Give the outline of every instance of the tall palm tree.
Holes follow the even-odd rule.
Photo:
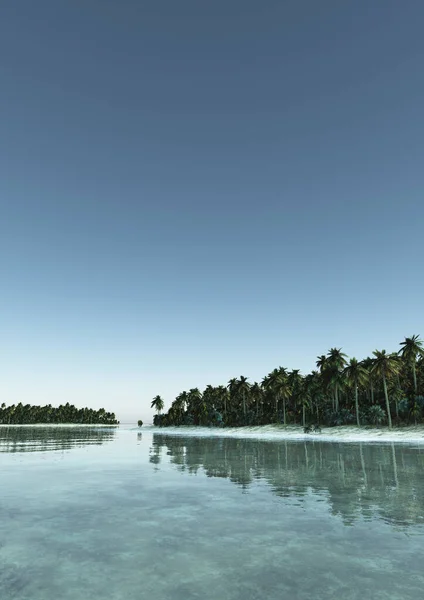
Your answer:
[[[301,374],[299,369],[292,369],[287,375],[287,384],[290,391],[290,395],[292,404],[292,407],[296,407],[297,403],[297,399],[298,399],[302,389],[303,378]]]
[[[326,355],[322,355],[317,357],[316,365],[318,368],[321,376],[321,380],[323,385],[323,389],[328,393],[329,388],[331,381],[332,376],[331,367],[328,357]],[[332,403],[333,411],[335,410],[335,406],[334,395],[332,398]]]
[[[412,335],[410,338],[406,337],[404,341],[399,344],[403,346],[399,353],[406,364],[412,368],[415,395],[417,395],[417,385],[416,368],[416,364],[417,356],[419,355],[424,356],[424,349],[423,342],[419,339],[419,335]]]
[[[227,415],[227,404],[229,397],[229,393],[228,389],[224,386],[221,385],[216,388],[216,398],[219,405],[223,407],[224,417],[226,421]]]
[[[387,354],[385,350],[380,351],[376,350],[373,352],[374,358],[374,363],[372,369],[373,372],[382,379],[384,392],[385,397],[389,428],[392,429],[392,423],[388,393],[387,388],[387,379],[398,374],[400,370],[399,356],[396,354]]]
[[[286,406],[286,402],[290,399],[291,393],[291,388],[288,381],[287,370],[283,367],[279,367],[277,380],[274,388],[279,400],[283,400],[283,424],[286,425],[287,423],[286,412],[287,414]]]
[[[202,395],[201,391],[197,388],[191,388],[188,393],[187,396],[188,409],[190,413],[192,413],[196,425],[202,424],[206,416],[207,408]]]
[[[181,424],[184,414],[186,402],[186,396],[187,396],[186,392],[182,392],[174,400],[171,405],[172,411],[175,417],[177,424]]]
[[[178,395],[176,399],[178,402],[183,412],[186,410],[188,401],[188,395],[186,391],[183,391]]]
[[[302,379],[300,398],[302,410],[302,426],[305,427],[306,425],[306,409],[311,409],[312,404],[312,400],[314,393],[314,383],[312,374],[308,374]]]
[[[364,385],[367,379],[367,374],[366,370],[356,358],[351,358],[349,363],[344,370],[344,374],[348,382],[354,386],[355,394],[355,405],[356,419],[358,427],[360,426],[359,410],[358,393],[358,385]]]
[[[244,420],[246,417],[246,394],[248,394],[250,390],[250,383],[246,380],[248,380],[248,378],[244,376],[240,376],[239,380],[237,382],[237,391],[242,397],[243,412]]]
[[[285,402],[288,396],[287,389],[286,370],[282,367],[280,367],[275,369],[262,379],[262,388],[274,395],[275,407],[275,417],[277,424],[279,419],[278,413],[280,396],[284,400],[283,411],[283,421],[286,425],[286,409]]]
[[[256,422],[258,422],[259,414],[259,407],[263,400],[263,395],[264,395],[262,387],[256,382],[254,382],[251,387],[250,389],[250,393],[252,398],[255,402],[256,406]]]
[[[203,399],[205,403],[209,410],[214,409],[215,407],[215,401],[216,395],[215,388],[210,384],[208,384],[203,392]]]
[[[236,406],[236,402],[238,391],[238,382],[237,378],[231,378],[227,384],[227,388],[229,393],[230,409],[231,414]],[[231,417],[229,418],[232,418],[232,414]]]
[[[278,398],[276,399],[273,393],[273,378],[272,373],[267,374],[262,380],[260,384],[266,395],[265,397],[267,398],[271,395],[273,395],[276,403],[276,412],[278,408]]]
[[[160,415],[164,407],[164,402],[160,395],[158,395],[154,397],[151,403],[151,408],[153,408],[157,411],[158,415]]]
[[[319,423],[319,411],[320,403],[324,397],[322,389],[322,375],[317,371],[313,370],[310,374],[306,375],[303,380],[302,401],[303,423],[305,423],[305,411],[308,406],[311,410],[315,408],[317,423]],[[305,398],[303,398],[304,394]]]
[[[335,408],[337,412],[339,409],[339,395],[340,377],[340,373],[346,365],[346,360],[347,356],[341,352],[342,348],[331,348],[327,355],[328,359],[329,367],[332,373],[332,380],[334,384],[335,392]]]
[[[372,406],[374,403],[374,384],[375,374],[372,370],[374,363],[374,359],[370,357],[367,357],[361,361],[362,367],[366,370],[367,374],[367,378],[369,386],[370,396]]]

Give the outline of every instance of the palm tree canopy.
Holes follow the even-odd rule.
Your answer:
[[[151,408],[155,408],[158,412],[162,411],[164,407],[164,402],[160,395],[158,395],[154,397],[151,403]]]
[[[374,358],[373,361],[373,365],[371,371],[380,377],[390,377],[399,374],[401,367],[399,357],[396,353],[387,354],[385,349],[381,351],[377,350],[373,351]]]
[[[367,379],[367,372],[363,365],[354,357],[350,359],[349,364],[345,368],[343,372],[348,382],[352,383],[355,385],[364,385]]]
[[[326,355],[322,355],[318,357],[317,358],[316,365],[319,369],[321,373],[327,368],[328,364],[328,359]]]
[[[240,376],[239,380],[236,380],[236,384],[238,391],[243,392],[243,391],[247,391],[250,389],[251,385],[248,381],[248,377],[242,376]]]
[[[418,355],[424,355],[424,347],[423,343],[420,339],[419,335],[413,335],[409,338],[405,337],[404,341],[399,344],[402,348],[398,351],[402,358],[409,362],[415,361]]]
[[[342,348],[331,348],[328,353],[327,358],[328,356],[328,361],[330,365],[338,370],[343,369],[346,365],[346,361],[347,355],[341,352]]]

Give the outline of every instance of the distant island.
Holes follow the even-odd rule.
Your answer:
[[[198,426],[221,427],[256,426],[272,424],[297,424],[303,426],[308,433],[312,424],[335,426],[354,424],[375,426],[386,425],[391,429],[395,425],[418,424],[424,421],[424,351],[424,346],[418,335],[414,335],[400,343],[401,348],[398,352],[388,353],[384,350],[375,350],[371,356],[359,361],[355,358],[348,358],[340,348],[331,348],[326,355],[318,356],[316,363],[317,369],[303,376],[298,369],[289,371],[283,367],[276,368],[263,378],[261,382],[250,383],[246,376],[230,379],[227,385],[207,385],[203,393],[197,388],[184,391],[177,396],[166,413],[162,413],[165,405],[162,396],[156,395],[150,406],[158,411],[153,420],[154,426]]]
[[[25,405],[21,403],[8,406],[4,402],[0,407],[0,424],[20,425],[23,424],[88,424],[118,425],[120,421],[117,421],[114,413],[107,412],[103,407],[97,410],[87,408],[78,408],[71,404],[67,403],[56,408],[49,404],[44,406]]]

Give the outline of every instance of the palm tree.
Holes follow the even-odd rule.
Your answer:
[[[370,387],[370,394],[371,404],[374,405],[374,380],[375,374],[372,370],[374,363],[374,359],[370,357],[367,357],[361,361],[362,367],[366,370],[367,374],[368,383]]]
[[[404,347],[399,351],[399,353],[406,364],[412,368],[415,395],[417,395],[417,385],[416,368],[416,364],[417,356],[419,355],[424,356],[424,349],[423,342],[419,339],[419,335],[412,335],[410,338],[406,337],[404,341],[399,344]]]
[[[341,352],[341,348],[331,348],[328,353],[328,365],[330,370],[332,374],[332,380],[334,384],[335,390],[335,410],[338,411],[339,409],[339,396],[338,396],[340,381],[340,373],[346,365],[346,360],[347,356]]]
[[[245,420],[246,418],[246,394],[249,393],[250,389],[250,383],[247,382],[248,378],[244,376],[240,376],[240,378],[237,382],[237,392],[242,395],[243,410],[243,414]]]
[[[236,402],[236,400],[238,388],[238,382],[237,378],[232,378],[228,381],[227,385],[228,393],[229,391],[230,408],[231,414]]]
[[[385,350],[380,351],[376,350],[373,353],[375,358],[373,359],[374,363],[372,369],[373,372],[382,379],[385,397],[389,428],[392,429],[392,423],[388,393],[387,388],[387,379],[398,374],[400,370],[399,358],[397,354],[387,354]]]
[[[259,405],[262,403],[263,399],[263,395],[264,395],[262,387],[256,382],[254,382],[250,389],[250,393],[252,398],[255,402],[256,404],[256,421],[258,424],[259,412]]]
[[[324,390],[328,393],[328,389],[330,384],[332,375],[331,372],[331,366],[328,358],[326,355],[322,355],[317,357],[316,366],[318,367],[322,382]],[[332,402],[333,412],[335,409],[334,396],[333,395]]]
[[[159,416],[164,407],[164,402],[161,396],[157,395],[157,397],[156,395],[151,403],[151,408],[154,408],[157,412]]]
[[[182,391],[176,398],[174,402],[179,410],[181,410],[181,412],[184,412],[186,408],[188,400],[188,395],[186,391]]]
[[[306,396],[306,402],[304,402],[302,408],[305,413],[305,408],[309,405],[311,409],[315,406],[317,425],[319,422],[319,407],[320,403],[324,398],[322,387],[322,376],[318,371],[313,370],[310,374],[306,375],[304,379],[304,392]],[[302,419],[305,421],[305,418]]]
[[[311,402],[313,394],[313,380],[312,382],[313,375],[309,374],[302,380],[300,398],[302,410],[302,426],[305,427],[306,425],[306,409],[311,409]]]
[[[299,394],[301,392],[301,388],[303,380],[302,376],[299,369],[292,369],[287,376],[287,384],[290,391],[290,395],[293,407],[296,407]]]
[[[288,382],[287,372],[285,368],[279,366],[278,371],[278,377],[274,388],[279,400],[282,399],[283,403],[283,424],[285,425],[287,424],[286,413],[286,403],[290,398],[291,393],[291,389]]]
[[[202,394],[197,387],[189,390],[187,397],[188,411],[192,413],[194,417],[195,423],[197,425],[205,424],[204,422],[207,416],[207,407],[205,402],[204,402]]]
[[[359,412],[358,391],[358,386],[366,383],[367,377],[367,373],[365,368],[358,362],[356,358],[351,358],[348,366],[345,367],[344,371],[347,381],[353,385],[355,390],[355,403],[356,419],[358,427],[360,426]]]
[[[224,386],[220,385],[217,392],[220,399],[223,404],[224,410],[224,414],[225,420],[227,417],[227,404],[229,397],[229,393],[228,389]]]
[[[279,419],[278,410],[280,396],[284,400],[283,409],[283,423],[286,424],[286,406],[285,404],[286,400],[289,396],[289,392],[287,386],[286,371],[282,366],[274,370],[262,379],[262,388],[274,395],[275,405],[275,417],[277,424]]]

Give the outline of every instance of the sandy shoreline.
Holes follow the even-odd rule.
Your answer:
[[[147,425],[139,428],[135,425],[128,424],[120,425],[47,423],[49,424],[0,424],[0,428],[112,428],[130,432],[134,431],[167,435],[203,437],[231,437],[264,440],[321,441],[353,443],[357,442],[380,443],[393,442],[407,444],[417,444],[424,445],[424,425],[400,427],[390,430],[386,427],[375,428],[350,426],[328,427],[323,427],[321,433],[304,434],[302,427],[290,425],[286,426],[280,425],[273,425],[230,428],[196,427],[192,426],[170,427],[159,428],[152,425]]]
[[[206,437],[228,437],[273,440],[301,440],[341,442],[353,443],[358,442],[392,442],[408,444],[424,444],[424,425],[394,428],[390,431],[387,427],[375,428],[359,428],[355,426],[323,427],[321,433],[304,434],[302,427],[292,426],[266,425],[268,426],[229,428],[218,429],[203,427],[167,427],[161,428],[150,426],[141,428],[141,430],[152,431],[159,434]]]

